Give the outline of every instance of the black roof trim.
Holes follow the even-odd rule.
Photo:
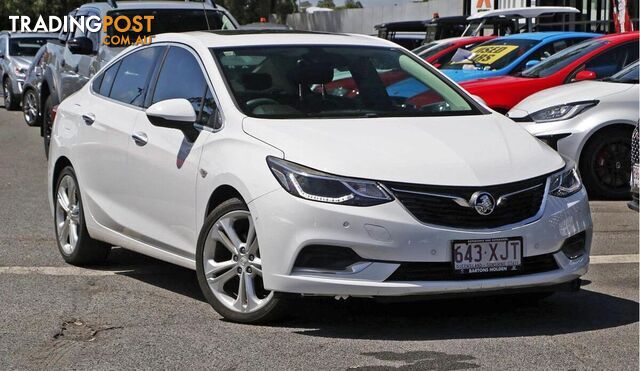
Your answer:
[[[336,35],[336,33],[313,31],[294,30],[276,29],[239,29],[235,30],[218,30],[200,31],[225,36],[243,35],[260,34],[307,34],[330,35]],[[345,34],[338,34],[341,35],[347,35]]]

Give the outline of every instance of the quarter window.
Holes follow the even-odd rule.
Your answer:
[[[133,53],[122,60],[114,80],[109,96],[111,98],[124,103],[142,107],[147,90],[149,78],[153,70],[159,55],[163,48],[153,47],[149,47]]]
[[[624,67],[638,59],[638,50],[636,41],[616,47],[597,56],[592,59],[585,64],[585,69],[596,73],[597,78],[603,78],[611,76],[624,68]]]
[[[120,60],[104,72],[95,78],[92,87],[93,91],[103,96],[109,96],[114,79],[117,73],[120,66]]]

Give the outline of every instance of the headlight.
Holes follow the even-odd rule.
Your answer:
[[[578,172],[576,169],[574,163],[569,166],[562,171],[551,176],[549,192],[552,195],[558,197],[567,197],[576,193],[582,189],[582,183]]]
[[[535,112],[530,115],[533,120],[538,123],[554,122],[555,121],[566,120],[574,117],[588,109],[597,105],[599,101],[586,101],[582,102],[577,102],[554,106]]]
[[[268,166],[278,181],[286,191],[295,196],[306,199],[321,202],[336,204],[356,206],[372,206],[388,202],[394,199],[376,182],[372,181],[346,178],[323,173],[294,163],[272,157],[267,157]]]

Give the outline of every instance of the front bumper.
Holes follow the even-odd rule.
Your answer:
[[[265,288],[276,291],[314,295],[385,296],[447,294],[481,292],[511,289],[551,286],[575,280],[587,272],[592,234],[592,223],[585,189],[567,198],[547,197],[541,219],[526,224],[488,230],[464,230],[421,224],[397,201],[372,207],[353,207],[320,203],[296,198],[280,188],[249,203],[259,238]],[[501,238],[505,237],[523,237],[523,257],[552,254],[559,268],[551,271],[498,278],[484,278],[460,280],[416,281],[386,281],[405,262],[452,262],[451,240]],[[368,262],[352,272],[301,271],[293,268],[299,251],[310,245],[326,245],[348,247]],[[560,249],[566,239],[585,231],[585,255],[574,260],[568,259]]]

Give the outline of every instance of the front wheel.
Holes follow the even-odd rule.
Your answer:
[[[262,323],[275,320],[283,314],[286,301],[285,296],[265,289],[263,282],[262,264],[258,239],[251,214],[243,200],[233,198],[216,207],[206,219],[199,237],[196,256],[198,282],[205,297],[211,306],[226,319],[242,323]]]
[[[589,195],[609,199],[628,199],[630,195],[631,151],[631,139],[632,131],[621,128],[616,128],[604,131],[591,138],[583,150],[580,163],[580,172]]]
[[[23,95],[23,100],[22,102],[23,114],[26,124],[31,127],[40,125],[40,121],[38,109],[37,99],[35,93],[32,89],[28,89]]]
[[[42,117],[42,133],[44,145],[45,155],[47,159],[49,156],[49,150],[52,132],[53,126],[52,109],[53,111],[53,98],[50,96],[48,96],[44,104]]]
[[[4,107],[8,110],[17,110],[19,102],[15,97],[13,91],[11,82],[9,78],[5,78],[3,82]]]

